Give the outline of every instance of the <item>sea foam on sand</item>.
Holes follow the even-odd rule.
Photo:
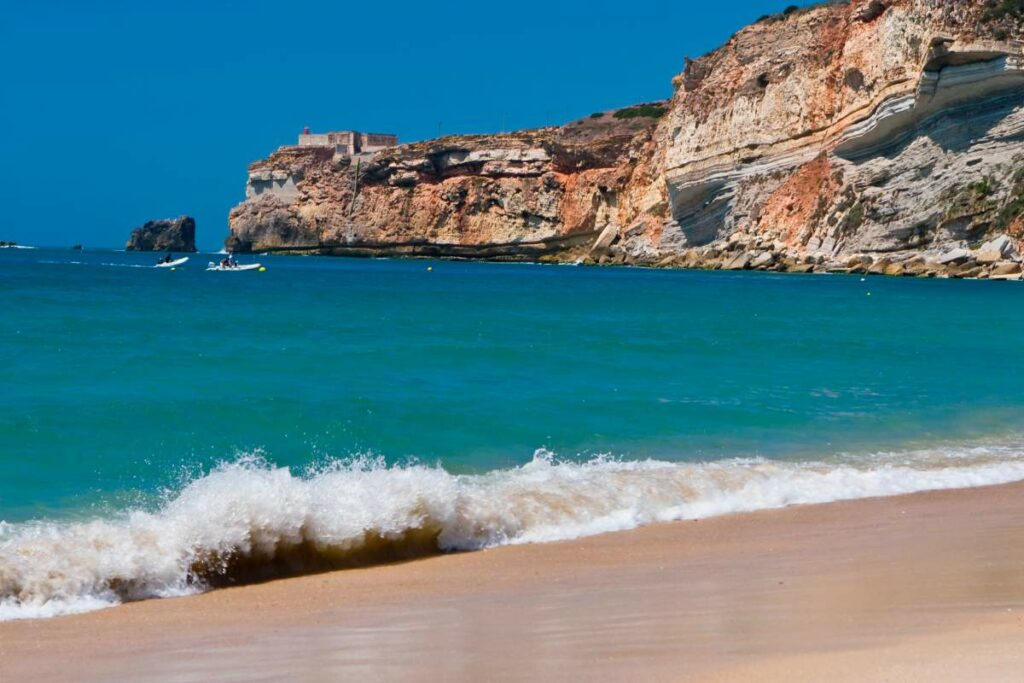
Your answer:
[[[365,458],[336,463],[305,476],[252,455],[220,466],[187,484],[155,511],[131,510],[115,517],[76,522],[40,521],[0,525],[0,620],[44,617],[91,610],[139,599],[185,595],[228,584],[408,558],[440,552],[478,549],[505,544],[558,541],[667,521],[832,501],[1024,481],[1024,444],[1004,443],[995,445],[923,449],[808,462],[738,459],[700,463],[620,460],[602,457],[583,463],[560,461],[543,449],[526,466],[476,475],[454,475],[437,466],[387,466],[382,460]]]

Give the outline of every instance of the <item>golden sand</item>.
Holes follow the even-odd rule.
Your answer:
[[[78,616],[0,624],[0,681],[504,680],[925,681],[1024,681],[1024,484],[811,506],[660,525],[564,543],[512,547],[225,589],[194,597],[143,602]]]

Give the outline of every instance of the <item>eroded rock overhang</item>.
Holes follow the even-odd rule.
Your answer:
[[[1024,59],[1020,47],[995,43],[968,44],[963,46],[949,45],[942,39],[936,39],[915,91],[909,94],[887,98],[866,118],[850,125],[836,136],[833,153],[848,159],[874,155],[912,135],[932,118],[964,106],[973,107],[993,99],[1020,94],[1024,85]]]
[[[896,80],[882,88],[869,103],[844,113],[828,126],[804,131],[798,135],[762,144],[755,142],[665,169],[665,178],[672,219],[677,222],[689,246],[708,244],[732,232],[731,202],[740,184],[757,178],[790,172],[824,153],[849,161],[885,153],[885,148],[897,146],[928,125],[932,119],[955,112],[958,108],[997,105],[1001,99],[1020,97],[1024,92],[1024,51],[1020,44],[994,41],[959,43],[943,36],[935,36],[916,79]]]

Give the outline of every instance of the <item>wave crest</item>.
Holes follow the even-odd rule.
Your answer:
[[[801,504],[1024,481],[1024,448],[1013,444],[968,448],[920,450],[807,463],[745,459],[700,463],[619,460],[603,457],[582,463],[560,461],[547,451],[538,451],[531,462],[517,468],[478,475],[453,475],[441,468],[418,465],[390,466],[373,458],[333,463],[304,477],[252,455],[225,464],[187,484],[156,511],[132,510],[116,518],[74,522],[0,523],[0,620],[46,616],[93,609],[126,601],[189,594],[228,584],[509,544],[563,540],[653,523]]]

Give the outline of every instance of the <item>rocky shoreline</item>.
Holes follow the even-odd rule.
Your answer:
[[[240,252],[307,253],[355,256],[430,257],[790,272],[814,272],[1020,280],[1024,232],[1024,20],[983,0],[853,0],[771,15],[738,32],[718,50],[685,63],[671,100],[593,114],[562,126],[494,135],[451,136],[346,158],[327,148],[287,146],[250,165],[246,200],[231,210],[226,248]]]
[[[818,273],[964,279],[983,279],[1017,281],[1024,279],[1022,272],[1022,260],[1011,240],[1005,235],[986,243],[976,250],[960,247],[938,254],[905,251],[882,255],[863,254],[855,255],[844,261],[828,260],[821,256],[792,256],[772,250],[772,245],[745,242],[738,240],[727,244],[724,249],[711,248],[690,250],[678,255],[669,256],[653,265],[663,268],[680,268],[710,270],[754,270],[793,273]],[[596,263],[625,263],[621,256],[609,255],[600,258]]]

